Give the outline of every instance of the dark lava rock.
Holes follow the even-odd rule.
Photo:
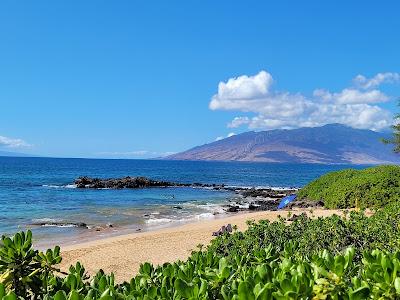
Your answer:
[[[115,189],[121,189],[125,188],[132,189],[144,188],[155,187],[194,187],[203,188],[224,189],[224,185],[211,184],[193,183],[180,183],[154,180],[146,177],[132,177],[128,176],[123,178],[107,179],[93,178],[85,176],[77,178],[74,182],[77,188],[85,188],[100,189],[104,188]]]
[[[300,200],[296,200],[288,204],[288,205],[285,207],[290,209],[295,207],[300,208],[320,208],[324,207],[324,202],[322,201],[315,201],[303,199]]]
[[[249,205],[249,210],[257,210],[259,206],[260,205],[258,205],[251,203]]]
[[[38,226],[46,226],[63,227],[71,227],[86,228],[87,230],[88,226],[86,223],[80,222],[76,223],[60,222],[37,222],[39,223],[34,223],[31,225]]]
[[[295,214],[294,214],[289,218],[286,220],[290,221],[294,221],[301,217],[307,217],[307,214],[305,213],[303,213],[299,215]]]
[[[225,210],[228,212],[238,212],[239,208],[238,206],[230,206]]]
[[[237,189],[236,192],[240,194],[245,198],[250,197],[254,197],[254,198],[258,197],[265,198],[282,198],[282,197],[292,193],[296,190],[287,189],[289,190],[275,190],[267,188],[255,189],[257,188],[252,188],[250,189]]]
[[[126,176],[128,177],[113,179],[105,179],[85,177],[80,177],[76,179],[74,183],[76,184],[77,188],[88,188],[99,189],[104,188],[117,189],[121,189],[125,188],[134,189],[152,187],[160,187],[179,186],[183,186],[170,182],[153,180],[145,177],[132,177]]]
[[[229,224],[226,226],[222,226],[218,231],[214,232],[213,232],[212,236],[219,236],[224,234],[225,233],[231,233],[233,231],[232,226],[233,225]]]

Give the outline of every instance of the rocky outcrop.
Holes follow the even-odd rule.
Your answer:
[[[225,185],[214,184],[192,183],[180,183],[165,181],[154,180],[146,177],[130,177],[130,176],[119,178],[112,178],[108,179],[94,178],[84,176],[76,179],[74,182],[77,188],[100,189],[108,188],[109,189],[121,189],[125,188],[130,189],[135,189],[157,187],[187,187],[202,188],[225,189]]]
[[[182,186],[186,186],[185,184],[181,184],[164,181],[160,181],[154,180],[144,177],[127,177],[112,179],[105,179],[86,177],[78,177],[74,182],[77,188],[83,188],[100,189],[104,188],[115,189],[124,189],[122,188],[134,189],[154,187],[163,187]]]
[[[220,236],[226,233],[232,233],[233,229],[232,225],[230,224],[225,225],[227,226],[223,225],[218,231],[212,233],[212,236]]]
[[[76,223],[64,222],[37,222],[32,224],[30,224],[35,226],[52,227],[69,227],[88,228],[88,226],[86,223],[80,222]]]
[[[297,192],[298,190],[294,188],[283,189],[261,188],[230,187],[223,184],[184,183],[179,183],[167,181],[161,181],[155,180],[145,177],[132,177],[128,176],[123,178],[107,179],[85,177],[78,177],[74,182],[77,188],[96,189],[134,189],[158,187],[180,187],[207,188],[215,190],[223,190],[232,192],[237,195],[228,201],[230,202],[225,206],[225,211],[231,213],[248,210],[253,211],[272,211],[277,210],[278,205],[282,198],[286,196]],[[317,207],[323,207],[323,202],[317,202],[305,200],[299,200],[291,203],[286,207],[289,209],[296,207],[302,208]],[[172,208],[179,209],[183,209],[178,204]]]
[[[254,211],[276,211],[279,204],[282,198],[297,192],[299,190],[295,189],[278,190],[270,189],[258,189],[254,188],[248,189],[243,188],[234,189],[237,196],[229,201],[229,203],[225,207],[225,212]],[[288,204],[284,209],[301,208],[320,208],[324,206],[324,203],[321,201],[313,201],[301,199],[302,200],[296,200]]]

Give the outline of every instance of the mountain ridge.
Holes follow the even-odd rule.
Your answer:
[[[35,157],[34,155],[30,155],[28,154],[16,152],[4,151],[0,151],[0,157]]]
[[[367,164],[400,163],[400,156],[393,153],[391,147],[382,143],[380,139],[389,137],[390,133],[382,133],[364,129],[356,129],[340,124],[330,124],[319,127],[305,127],[294,129],[277,129],[266,131],[249,131],[217,141],[195,147],[185,151],[165,157],[164,159],[175,160],[234,161],[272,162],[277,163],[312,163],[335,164]]]

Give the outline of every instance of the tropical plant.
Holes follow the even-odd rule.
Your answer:
[[[53,271],[60,271],[53,266],[61,262],[60,249],[58,246],[53,250],[48,249],[45,253],[32,249],[32,234],[30,230],[26,232],[16,233],[13,238],[3,236],[0,251],[0,281],[5,289],[9,289],[14,291],[17,296],[25,297],[40,294],[47,291],[49,281],[54,280]]]
[[[382,141],[387,144],[393,144],[394,146],[393,151],[397,153],[400,153],[400,114],[397,114],[394,119],[395,119],[395,123],[396,124],[392,125],[393,133],[393,137],[390,139],[383,139]],[[398,104],[400,107],[400,100]]]
[[[67,300],[152,299],[236,299],[240,300],[279,299],[400,299],[400,203],[393,203],[382,209],[377,210],[373,216],[368,218],[362,212],[353,212],[348,215],[314,219],[303,216],[290,223],[282,218],[275,222],[262,221],[258,223],[250,222],[248,230],[241,232],[227,233],[213,240],[210,246],[193,252],[187,260],[155,266],[149,263],[142,264],[137,275],[128,282],[117,284],[113,274],[106,274],[101,270],[91,278],[87,275],[84,267],[79,263],[70,267],[69,272],[61,276],[56,266],[61,260],[59,249],[49,250],[44,253],[32,249],[32,233],[18,233],[12,238],[3,237],[0,247],[0,299],[5,300],[28,299]]]
[[[349,169],[328,173],[313,181],[300,190],[298,194],[298,198],[303,199],[307,199],[317,201],[322,200],[326,208],[339,208],[343,209],[356,207],[357,202],[359,207],[364,208],[376,207],[375,208],[383,207],[389,203],[400,200],[400,166],[390,165],[367,168],[362,170]]]

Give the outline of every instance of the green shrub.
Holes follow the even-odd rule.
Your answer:
[[[278,250],[283,250],[286,243],[290,241],[298,244],[298,246],[294,255],[302,257],[314,254],[324,249],[332,253],[340,253],[344,249],[351,246],[356,247],[356,259],[361,257],[362,251],[376,248],[389,251],[400,250],[400,202],[396,202],[376,211],[372,217],[366,217],[363,211],[357,212],[352,210],[347,217],[334,215],[327,217],[321,217],[314,219],[301,215],[289,224],[282,218],[274,222],[263,220],[258,223],[251,223],[246,231],[242,232],[237,231],[229,235],[225,235],[215,238],[208,247],[208,251],[217,253],[222,256],[231,257],[236,254],[240,256],[262,250],[270,244],[274,245]]]
[[[61,276],[55,266],[60,261],[59,248],[42,253],[32,249],[31,233],[18,233],[12,238],[3,237],[0,247],[0,300],[35,299],[51,300],[168,299],[222,299],[226,300],[289,299],[400,299],[400,203],[392,203],[369,218],[365,217],[362,212],[353,212],[347,217],[334,216],[326,218],[312,219],[302,216],[290,224],[285,223],[283,219],[275,222],[262,221],[258,223],[251,223],[249,229],[244,232],[227,233],[215,239],[207,249],[193,252],[187,260],[170,263],[155,267],[148,263],[142,264],[138,274],[129,281],[119,284],[115,283],[113,274],[107,275],[101,270],[90,279],[80,263],[70,267],[68,274]]]
[[[352,208],[357,206],[361,208],[374,207],[383,207],[389,203],[400,199],[400,166],[389,165],[368,168],[361,170],[348,169],[329,173],[313,181],[300,190],[298,194],[298,199],[307,199],[316,201],[323,200],[326,208]]]

